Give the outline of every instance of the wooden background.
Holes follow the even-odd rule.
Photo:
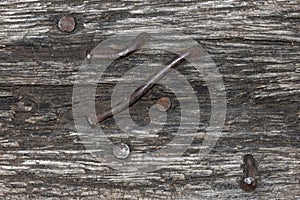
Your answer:
[[[299,177],[300,85],[300,0],[293,0],[244,1],[240,0],[218,1],[210,0],[205,1],[187,0],[182,1],[98,0],[69,0],[65,1],[53,0],[1,0],[0,5],[0,178],[0,199],[60,199],[64,198],[85,199],[300,199]],[[185,154],[185,159],[167,168],[143,174],[121,173],[92,158],[76,133],[72,113],[72,87],[79,68],[87,52],[92,50],[98,43],[111,36],[130,31],[160,28],[172,31],[178,31],[198,41],[211,56],[223,77],[227,98],[227,115],[222,135],[211,153],[200,158],[194,156],[201,146],[201,139],[195,140],[191,147]],[[239,188],[238,183],[242,174],[240,167],[242,156],[250,152],[259,164],[261,183],[253,193],[246,193]],[[132,109],[138,123],[147,123],[148,118],[142,111],[164,93],[165,88],[157,86]],[[167,62],[173,56],[165,54],[155,55],[140,52],[119,62],[125,65],[138,65],[140,59],[156,63]],[[205,83],[200,81],[196,86],[199,90],[199,96],[203,112],[201,128],[208,127],[209,112],[209,97]],[[109,97],[114,83],[98,84],[97,111],[110,105]],[[57,26],[58,19],[65,15],[72,16],[76,21],[76,29],[71,33],[61,32]],[[150,144],[154,146],[166,145],[155,141],[139,142],[132,148],[138,150]],[[109,132],[113,129],[113,122],[108,120],[101,125]],[[176,105],[170,115],[170,123],[176,118]],[[185,72],[183,66],[182,73],[189,77],[189,67]],[[167,140],[169,134],[158,136]],[[190,77],[192,82],[195,77]]]

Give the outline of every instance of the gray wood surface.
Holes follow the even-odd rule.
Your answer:
[[[98,0],[50,1],[34,0],[1,0],[0,6],[0,199],[7,199],[170,199],[300,199],[299,175],[300,89],[300,0],[244,1],[240,0],[218,1],[204,1],[188,0],[182,1]],[[196,84],[202,114],[199,135],[182,158],[175,161],[169,166],[156,171],[138,174],[117,171],[91,156],[88,152],[75,128],[72,113],[72,93],[74,81],[87,52],[91,51],[98,43],[114,35],[125,34],[130,31],[140,31],[159,28],[172,31],[178,31],[196,40],[210,55],[222,75],[226,91],[227,113],[223,132],[216,145],[210,153],[199,157],[197,153],[201,147],[201,131],[207,128],[210,115],[210,102],[209,93],[203,80],[192,73],[190,68],[180,67],[181,72]],[[239,188],[238,183],[242,175],[242,156],[251,153],[259,164],[260,184],[253,193],[246,193]],[[161,52],[157,54],[145,51],[137,53],[118,61],[112,69],[113,76],[118,76],[123,72],[115,70],[123,66],[138,66],[143,61],[152,62],[154,66],[169,61],[174,55]],[[156,86],[132,108],[132,114],[138,124],[149,124],[148,110],[158,97],[172,94],[160,86]],[[147,151],[165,145],[170,138],[170,134],[161,134],[158,139],[132,140],[134,151]],[[101,111],[110,105],[110,96],[115,82],[99,83],[97,90],[97,110]],[[71,33],[61,32],[57,26],[58,19],[65,15],[73,16],[76,21],[76,29]],[[176,125],[165,128],[167,133],[173,133],[176,128],[178,109],[174,103],[169,120]],[[109,134],[118,130],[110,119],[100,124]],[[112,137],[116,142],[121,138]]]

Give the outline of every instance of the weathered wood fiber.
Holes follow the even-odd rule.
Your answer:
[[[71,1],[45,0],[1,0],[0,5],[0,194],[1,199],[141,199],[300,199],[299,177],[300,85],[300,0],[244,1],[240,0],[218,1],[206,1],[187,0],[183,1],[97,0],[77,0]],[[98,43],[111,36],[136,30],[140,31],[159,28],[178,31],[189,36],[199,42],[210,55],[222,75],[226,90],[227,110],[225,126],[221,137],[211,153],[199,158],[197,152],[201,146],[201,136],[196,139],[184,156],[176,161],[169,167],[156,171],[142,174],[122,173],[112,169],[90,156],[75,130],[72,113],[72,92],[74,80],[87,51],[91,51]],[[252,154],[259,164],[261,183],[253,193],[246,193],[237,186],[243,171],[240,167],[242,156],[248,153]],[[203,80],[192,73],[191,69],[181,65],[179,70],[195,84],[202,112],[200,130],[204,130],[208,125],[210,114],[210,102],[208,90]],[[174,132],[178,123],[178,106],[175,102],[165,133],[159,136],[159,140],[148,138],[132,140],[135,150],[143,152],[166,144],[171,139],[169,134]],[[141,125],[149,123],[147,111],[159,96],[174,95],[161,86],[156,86],[131,109],[134,120]],[[145,61],[150,61],[157,65],[168,62],[173,55],[161,52],[157,55],[147,51],[137,53],[117,62],[114,69],[120,69],[120,65],[125,66],[137,66]],[[97,89],[97,110],[102,110],[110,105],[110,95],[116,82],[100,83]],[[57,26],[58,19],[64,15],[69,15],[75,18],[77,25],[73,33],[62,33]],[[100,124],[108,134],[118,130],[110,119]],[[121,75],[121,71],[112,70],[115,76]]]

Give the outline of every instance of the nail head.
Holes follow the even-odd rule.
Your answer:
[[[127,144],[123,143],[119,143],[119,144],[114,145],[113,149],[113,153],[116,158],[121,159],[125,159],[129,156],[130,152],[130,149]]]
[[[157,109],[162,112],[164,112],[168,111],[171,107],[171,102],[169,98],[167,97],[163,97],[159,99],[158,100],[156,104]]]
[[[72,32],[75,28],[76,23],[75,22],[74,18],[73,18],[69,16],[64,16],[59,20],[58,25],[59,29],[64,32]]]

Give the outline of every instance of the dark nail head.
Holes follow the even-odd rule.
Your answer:
[[[76,23],[75,22],[74,18],[73,18],[69,16],[65,16],[63,17],[59,20],[58,25],[59,29],[64,32],[72,32],[75,28]]]
[[[169,98],[167,97],[163,97],[159,99],[156,104],[157,109],[162,112],[168,111],[171,107],[171,102]]]

